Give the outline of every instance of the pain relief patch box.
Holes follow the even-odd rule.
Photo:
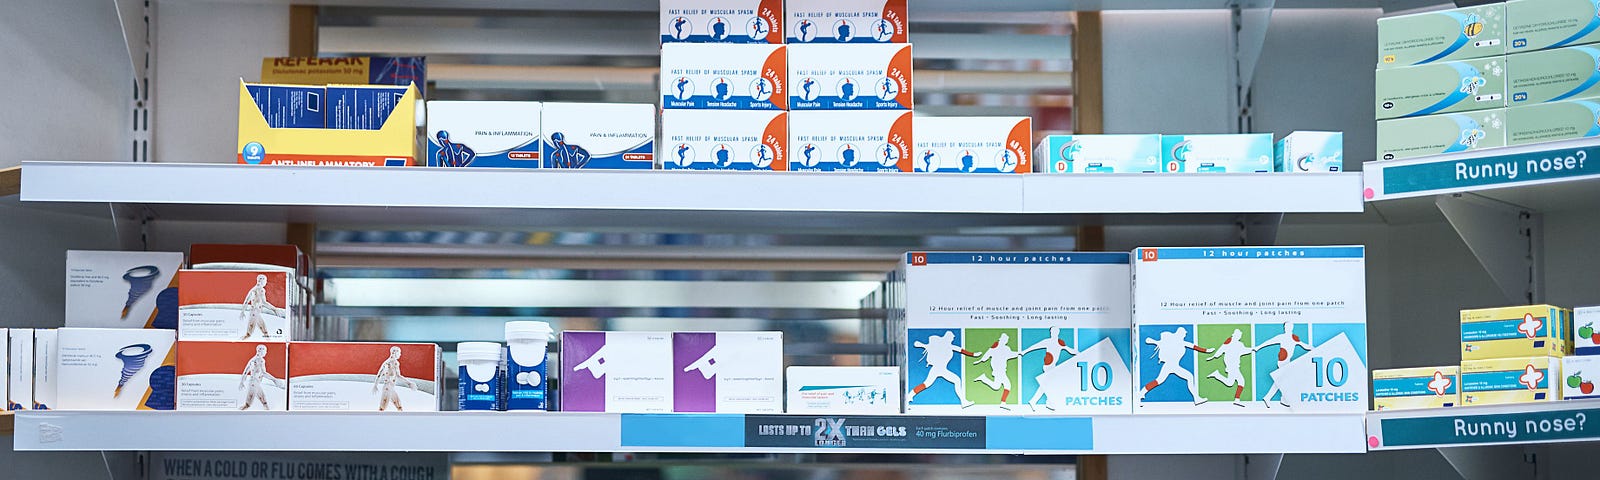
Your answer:
[[[1400,68],[1378,70],[1375,75],[1376,81],[1375,119],[1385,119],[1506,107],[1507,63],[1506,57],[1490,57],[1479,59],[1443,62]]]
[[[1343,170],[1343,132],[1295,131],[1281,139],[1274,145],[1274,157],[1275,169],[1280,172],[1297,173],[1338,172]]]
[[[1045,173],[1158,173],[1162,171],[1161,134],[1129,135],[1115,135],[1053,135],[1046,137],[1040,145],[1039,158],[1045,160]]]
[[[898,367],[808,366],[791,366],[786,369],[786,392],[787,404],[786,413],[792,414],[861,415],[892,415],[901,413],[900,376]]]
[[[481,167],[536,168],[541,166],[542,133],[540,124],[542,103],[538,102],[492,101],[427,101],[426,105],[427,113],[427,165],[434,167]]]
[[[1475,360],[1463,360],[1460,369],[1462,406],[1523,403],[1561,400],[1562,391],[1559,387],[1561,380],[1561,357],[1524,357]]]
[[[1137,413],[1358,413],[1367,410],[1368,378],[1364,246],[1284,246],[1280,247],[1216,247],[1140,248],[1135,250],[1133,295]]]
[[[346,342],[293,342],[288,345],[289,411],[435,411],[439,409],[438,390],[443,366],[439,347],[434,344],[412,343]]]
[[[906,413],[940,415],[1127,414],[1133,412],[1130,339],[1129,254],[1118,252],[908,252],[903,265],[905,313],[904,401]]]
[[[1588,98],[1527,105],[1508,108],[1506,112],[1507,135],[1507,146],[1514,146],[1535,144],[1600,136],[1600,97]]]
[[[1507,10],[1503,3],[1413,14],[1378,19],[1378,50],[1377,67],[1381,69],[1416,65],[1445,61],[1489,57],[1507,54],[1506,37]]]
[[[544,142],[541,154],[543,168],[586,169],[655,169],[656,108],[650,104],[572,103],[543,102],[540,123]]]
[[[672,334],[673,365],[673,411],[681,413],[783,413],[783,351],[782,332],[676,332]]]
[[[662,168],[668,170],[760,170],[781,171],[789,169],[788,151],[790,116],[788,112],[772,111],[663,110],[662,115],[662,143],[663,147]]]
[[[791,105],[787,87],[786,68],[791,61],[787,47],[780,45],[763,45],[683,44],[673,43],[661,46],[661,81],[662,109],[789,110]]]
[[[1508,106],[1518,106],[1600,95],[1600,45],[1586,45],[1519,54],[1507,57],[1508,70],[1507,81]]]
[[[794,45],[789,47],[788,80],[789,109],[797,111],[806,110],[913,110],[912,44],[884,44],[879,45]]]
[[[915,148],[912,164],[915,172],[998,173],[1029,173],[1033,172],[1032,124],[1031,117],[921,117],[914,120]]]
[[[378,108],[379,99],[373,96],[368,103],[354,102],[362,97],[352,90],[350,108],[335,113],[349,113],[351,117],[340,120],[341,124],[377,126],[373,129],[272,127],[250,93],[250,85],[241,80],[239,88],[237,154],[236,163],[255,165],[395,166],[414,165],[416,153],[416,88],[407,86],[397,99],[382,99],[383,108]],[[394,86],[368,92],[373,95],[391,95]],[[380,117],[376,116],[379,111],[387,114]]]
[[[1391,410],[1452,407],[1460,404],[1459,387],[1459,366],[1446,366],[1372,370],[1372,390],[1374,409],[1378,411]]]
[[[1505,20],[1509,54],[1600,42],[1600,6],[1592,0],[1514,0],[1505,3],[1506,15]]]
[[[787,2],[788,44],[825,43],[908,43],[907,0],[807,0]]]
[[[1600,393],[1596,392],[1595,380],[1600,380],[1600,356],[1569,356],[1561,359],[1562,364],[1561,373],[1563,377],[1561,384],[1562,398],[1568,400],[1595,398],[1600,398]]]
[[[136,252],[68,250],[66,260],[65,325],[69,327],[104,328],[177,328],[177,274],[184,264],[184,254],[179,252]]]
[[[1460,332],[1462,361],[1471,360],[1540,356],[1561,357],[1572,353],[1572,346],[1569,342],[1573,322],[1571,310],[1549,305],[1520,306],[1465,310],[1460,311]]]
[[[1600,306],[1592,306],[1573,309],[1575,329],[1574,333],[1573,354],[1579,356],[1600,355]]]
[[[665,0],[660,3],[661,43],[731,43],[784,44],[784,0]]]
[[[1506,146],[1507,132],[1506,109],[1492,109],[1486,110],[1377,121],[1377,157],[1381,160],[1394,160],[1435,155],[1466,152]]]
[[[288,344],[280,342],[242,342],[178,341],[177,346],[176,409],[182,411],[288,411]]]
[[[561,411],[629,413],[671,413],[674,409],[674,382],[677,371],[673,367],[673,334],[666,332],[596,332],[564,331],[561,337],[561,384],[560,393]]]
[[[299,307],[291,297],[289,273],[284,271],[256,270],[184,270],[179,272],[178,338],[185,340],[245,341],[252,340],[283,342],[290,341],[295,309]]]
[[[1164,171],[1168,173],[1250,173],[1273,172],[1275,168],[1272,134],[1206,134],[1202,135],[1162,135],[1162,144]]]
[[[176,334],[172,330],[142,329],[63,328],[58,330],[57,410],[173,410],[175,405]]]
[[[914,145],[913,114],[909,111],[803,111],[790,113],[790,170],[809,171],[908,172],[912,169]]]

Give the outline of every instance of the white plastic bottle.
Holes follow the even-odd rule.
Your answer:
[[[505,323],[505,335],[507,343],[506,410],[518,411],[535,410],[547,410],[547,352],[552,330],[548,323],[536,321],[516,321]]]
[[[504,410],[502,391],[504,380],[502,365],[502,349],[500,344],[489,342],[465,342],[457,344],[457,358],[459,366],[459,398],[458,409],[464,411],[491,411]]]

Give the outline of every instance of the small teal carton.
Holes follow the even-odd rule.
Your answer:
[[[1230,173],[1271,172],[1275,170],[1273,159],[1273,142],[1271,134],[1206,134],[1202,135],[1165,135],[1161,137],[1164,169],[1165,173]]]
[[[1343,132],[1296,131],[1279,140],[1275,146],[1274,153],[1275,169],[1280,172],[1296,173],[1337,172],[1343,171]]]
[[[1046,137],[1037,156],[1046,160],[1045,173],[1157,173],[1162,172],[1161,134],[1123,134],[1119,135],[1053,135]]]

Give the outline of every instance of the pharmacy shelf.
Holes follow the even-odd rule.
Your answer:
[[[1371,412],[1367,415],[1366,426],[1368,447],[1372,450],[1391,450],[1540,444],[1600,441],[1600,399],[1579,400],[1517,404]],[[1587,429],[1586,422],[1591,419],[1598,421],[1595,429]]]
[[[713,414],[643,414],[468,412],[345,413],[323,412],[103,412],[28,411],[16,416],[16,451],[380,451],[762,453],[1187,454],[1290,453],[1363,453],[1363,414],[1283,415],[1134,415],[1082,417],[984,417],[741,415]],[[845,427],[824,431],[816,425]]]
[[[1440,195],[1472,194],[1538,211],[1559,211],[1573,209],[1588,209],[1600,202],[1600,138],[1582,139],[1394,161],[1367,162],[1363,168],[1364,197],[1386,214],[1392,211],[1403,214],[1411,208],[1432,209],[1432,197]]]
[[[1063,225],[1095,222],[1186,223],[1167,214],[1221,214],[1231,222],[1234,215],[1254,213],[1361,213],[1359,174],[1021,175],[985,174],[905,174],[778,172],[643,171],[246,166],[242,165],[62,162],[24,162],[23,202],[136,205],[160,219],[431,225],[549,225],[567,227],[643,226],[682,227],[776,226],[813,225],[848,229],[863,226]]]

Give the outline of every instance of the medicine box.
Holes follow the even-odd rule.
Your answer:
[[[489,101],[427,101],[427,165],[435,167],[490,167],[537,168],[541,166],[542,133],[540,124],[541,102]]]
[[[50,410],[58,404],[58,378],[57,374],[59,349],[58,344],[58,329],[34,329],[33,394],[33,410]]]
[[[908,0],[805,0],[786,2],[788,29],[787,42],[791,44],[819,43],[908,43],[907,14]]]
[[[941,415],[1060,415],[1131,414],[1132,394],[1130,322],[1129,254],[1121,252],[913,252],[906,255],[898,274],[904,276],[904,335],[896,343],[904,346],[905,413]]]
[[[1506,109],[1491,109],[1481,111],[1433,115],[1410,118],[1377,121],[1377,159],[1382,160],[1395,160],[1445,154],[1469,152],[1506,146]]]
[[[1412,14],[1378,19],[1378,52],[1377,65],[1379,69],[1409,66],[1444,61],[1490,57],[1506,54],[1506,8],[1503,3]]]
[[[1592,0],[1513,0],[1505,3],[1508,53],[1516,53],[1600,42],[1600,22],[1596,3]]]
[[[409,87],[382,86],[376,85],[329,85],[326,89],[327,112],[325,129],[378,130],[382,127],[400,102],[404,99]]]
[[[184,254],[177,252],[136,252],[68,250],[66,261],[65,325],[69,327],[142,328],[177,328],[177,273],[184,265]]]
[[[1372,371],[1372,386],[1374,409],[1378,411],[1390,410],[1451,407],[1458,405],[1460,401],[1459,383],[1459,366],[1451,366],[1404,368],[1396,369],[1380,369]]]
[[[323,128],[325,124],[323,98],[326,94],[326,88],[321,86],[291,85],[258,85],[247,85],[247,87],[258,109],[265,119],[270,128]]]
[[[915,156],[911,161],[915,172],[1001,173],[1031,173],[1033,169],[1032,117],[921,117],[914,120]]]
[[[676,332],[672,334],[673,356],[673,411],[681,413],[712,413],[779,414],[784,412],[783,359],[782,332]]]
[[[883,44],[878,45],[794,45],[789,47],[788,77],[790,89],[788,106],[792,110],[913,110],[912,44]]]
[[[267,122],[249,92],[249,85],[241,80],[239,87],[237,153],[236,161],[240,164],[354,166],[408,166],[414,164],[417,153],[416,103],[417,93],[414,87],[375,87],[358,91],[351,87],[331,87],[323,99],[327,128],[274,128]],[[376,129],[349,129],[358,125],[371,125]],[[398,98],[391,98],[394,92],[402,92]]]
[[[413,85],[420,95],[425,94],[426,80],[426,57],[378,57],[267,57],[262,60],[261,81],[267,83],[314,85],[343,84],[356,85],[362,84],[402,86]]]
[[[737,43],[784,44],[784,0],[664,0],[660,3],[661,43]]]
[[[1375,119],[1386,119],[1506,107],[1507,58],[1498,56],[1478,59],[1443,62],[1400,68],[1377,70],[1376,75]]]
[[[787,146],[789,142],[790,113],[778,111],[663,110],[662,115],[663,168],[669,170],[785,170],[790,168]]]
[[[443,366],[439,346],[432,344],[416,343],[344,342],[293,342],[288,345],[289,411],[439,411],[439,389]]]
[[[1508,108],[1506,113],[1507,141],[1508,146],[1516,146],[1593,137],[1600,136],[1600,97],[1591,97],[1584,99],[1578,99],[1520,106]]]
[[[33,408],[34,401],[33,392],[34,364],[35,360],[34,349],[33,329],[27,328],[11,328],[9,332],[8,344],[9,356],[8,366],[9,394],[5,410],[29,410]]]
[[[1600,96],[1600,45],[1588,45],[1562,48],[1514,55],[1508,57],[1507,89],[1510,107],[1586,97]]]
[[[1600,356],[1569,356],[1561,359],[1562,365],[1561,372],[1563,376],[1561,383],[1562,398],[1568,400],[1595,398],[1600,398],[1600,393],[1596,392],[1595,380],[1600,380]]]
[[[1362,246],[1280,246],[1276,247],[1218,247],[1140,248],[1135,250],[1133,293],[1137,413],[1357,413],[1366,411],[1369,403],[1364,251]]]
[[[1562,399],[1561,380],[1561,357],[1538,357],[1504,358],[1477,360],[1463,360],[1460,369],[1463,406],[1524,403],[1558,400]]]
[[[898,367],[812,366],[791,366],[786,369],[786,413],[794,414],[847,415],[892,415],[901,413],[900,376]]]
[[[1574,333],[1573,354],[1579,356],[1600,355],[1600,306],[1592,306],[1573,309],[1575,329]]]
[[[596,103],[565,103],[547,102],[542,104],[540,125],[544,142],[541,154],[543,168],[590,169],[635,169],[650,170],[655,168],[656,108],[648,104]]]
[[[672,413],[674,408],[673,334],[664,332],[599,332],[565,331],[561,335],[560,411],[631,413]]]
[[[63,328],[58,330],[57,410],[173,410],[175,406],[176,335],[172,330],[142,329]]]
[[[1208,134],[1204,135],[1162,135],[1162,144],[1164,171],[1168,173],[1206,173],[1273,172],[1275,168],[1273,160],[1273,142],[1271,134]]]
[[[1462,360],[1471,360],[1541,356],[1561,357],[1573,353],[1570,341],[1573,321],[1572,310],[1549,305],[1519,306],[1464,310],[1460,311],[1460,333]]]
[[[1040,146],[1040,158],[1046,160],[1046,173],[1158,173],[1162,171],[1161,134],[1145,134],[1141,135],[1053,135],[1046,137]]]
[[[788,49],[782,45],[743,45],[670,43],[661,46],[661,83],[662,109],[789,110],[791,105],[787,88],[786,67],[791,61]]]
[[[189,268],[199,270],[282,270],[294,274],[302,289],[311,289],[311,274],[314,270],[308,256],[295,245],[285,244],[191,244],[189,251]]]
[[[1275,170],[1280,172],[1297,173],[1336,172],[1343,171],[1343,132],[1336,132],[1295,131],[1281,139],[1275,144],[1274,153]]]
[[[288,343],[274,342],[179,341],[177,347],[176,409],[182,411],[288,411]]]
[[[904,172],[911,171],[914,147],[913,113],[909,111],[803,111],[790,113],[790,171],[833,171]]]
[[[261,270],[184,270],[179,272],[179,315],[178,336],[183,340],[243,341],[248,340],[285,342],[290,340],[296,311],[299,307],[292,297],[288,273],[283,271]]]

